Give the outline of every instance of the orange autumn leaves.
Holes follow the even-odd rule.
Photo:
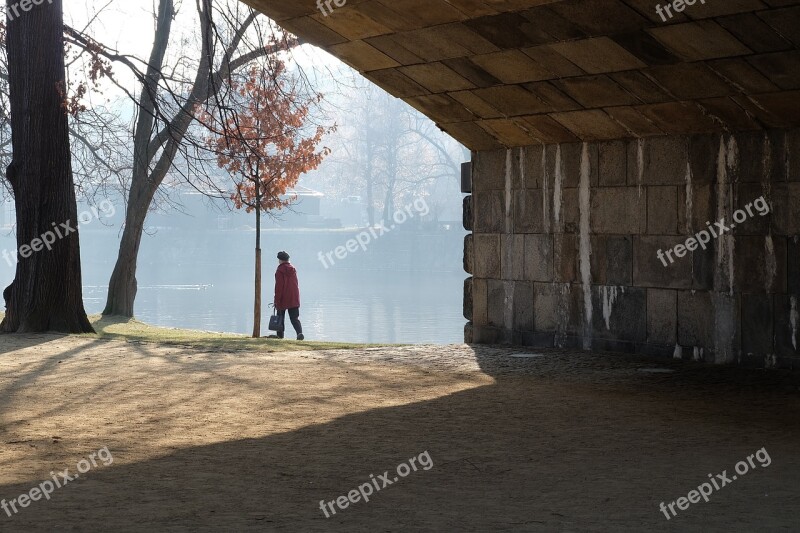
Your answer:
[[[272,58],[266,67],[253,66],[242,79],[230,83],[231,89],[236,92],[235,105],[200,118],[213,133],[207,142],[217,155],[217,164],[229,172],[234,182],[235,190],[231,197],[237,209],[245,208],[248,213],[256,209],[257,198],[262,210],[282,209],[292,201],[284,198],[287,190],[295,186],[301,175],[317,168],[330,151],[327,147],[318,148],[325,134],[335,131],[335,127],[310,126],[310,109],[321,101],[321,94],[307,96],[299,93],[296,82],[287,74],[284,62]]]

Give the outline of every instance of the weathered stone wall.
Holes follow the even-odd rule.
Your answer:
[[[711,135],[673,136],[594,143],[535,146],[473,154],[473,194],[465,201],[465,224],[472,233],[465,241],[465,268],[471,276],[465,283],[466,341],[478,343],[510,343],[644,353],[712,362],[776,367],[800,365],[800,130]],[[766,217],[757,213],[722,236],[665,266],[657,255],[718,221],[733,222],[733,213],[763,196],[772,210]]]

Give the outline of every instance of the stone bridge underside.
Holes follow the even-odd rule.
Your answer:
[[[471,195],[465,198],[465,228],[472,232],[465,240],[465,339],[475,343],[513,342],[518,344],[635,352],[712,362],[800,368],[800,4],[800,0],[670,0],[633,0],[350,0],[324,16],[312,0],[247,0],[290,31],[345,61],[378,85],[436,121],[441,128],[473,150]],[[698,247],[714,220],[732,224],[729,231]]]
[[[533,144],[796,126],[800,120],[800,52],[800,8],[794,0],[697,0],[665,23],[655,10],[667,0],[351,0],[324,16],[313,0],[247,0],[285,28],[348,63],[378,85],[436,121],[442,129],[474,151]]]

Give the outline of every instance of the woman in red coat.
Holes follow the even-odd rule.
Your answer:
[[[284,251],[278,253],[279,264],[275,276],[275,294],[274,305],[280,316],[282,324],[285,319],[286,311],[288,310],[290,320],[297,334],[297,340],[304,340],[301,323],[299,319],[300,297],[299,284],[296,270],[290,262],[290,255]],[[284,338],[284,330],[277,332],[277,338]]]

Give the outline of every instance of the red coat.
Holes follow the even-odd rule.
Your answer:
[[[283,263],[279,265],[275,275],[275,295],[274,304],[277,310],[282,310],[291,309],[300,307],[300,299],[299,284],[296,269],[289,263]]]

